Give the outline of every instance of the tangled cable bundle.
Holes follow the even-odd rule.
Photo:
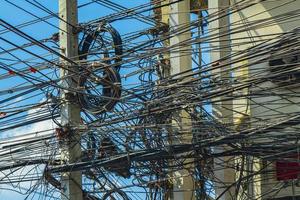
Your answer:
[[[112,27],[108,25],[100,25],[96,30],[89,33],[83,39],[81,47],[79,51],[79,57],[82,63],[89,63],[89,66],[83,66],[82,73],[79,78],[78,86],[83,92],[78,94],[79,101],[83,109],[94,114],[98,114],[112,110],[121,97],[121,79],[119,73],[121,66],[123,49],[122,48],[122,39],[118,32]],[[108,49],[112,47],[104,43],[109,41],[104,40],[102,33],[109,33],[112,38],[112,45],[113,49]],[[101,56],[99,61],[100,63],[91,64],[89,59],[92,59]],[[101,45],[95,48],[95,44]]]
[[[190,177],[195,184],[186,191],[194,193],[196,200],[221,199],[227,192],[232,199],[253,199],[257,197],[247,191],[260,180],[264,186],[272,186],[271,181],[277,181],[275,186],[261,193],[258,198],[273,197],[297,184],[298,172],[288,168],[289,174],[282,173],[285,165],[299,166],[299,48],[300,32],[298,27],[275,32],[267,31],[257,36],[256,31],[273,29],[278,24],[289,25],[299,20],[300,10],[295,4],[298,0],[277,1],[275,6],[274,0],[244,1],[235,1],[227,8],[193,10],[190,24],[181,24],[174,30],[160,21],[163,9],[181,1],[156,1],[132,2],[135,6],[129,9],[110,0],[85,1],[78,9],[90,9],[89,5],[110,8],[114,13],[103,16],[99,16],[73,27],[78,33],[79,42],[78,57],[71,59],[61,54],[58,31],[63,32],[52,20],[62,20],[59,15],[38,0],[25,0],[27,7],[10,0],[3,0],[10,7],[30,15],[31,20],[16,25],[0,19],[0,82],[0,134],[0,184],[1,189],[18,193],[29,199],[41,198],[48,199],[60,199],[62,174],[77,171],[82,172],[82,190],[85,200],[126,199],[166,200],[170,198],[174,186],[186,177]],[[61,109],[66,100],[61,96],[64,91],[72,94],[67,103],[79,105],[81,119],[65,128],[61,124]],[[66,163],[61,153],[63,145],[75,141],[79,144],[82,152],[74,162]],[[192,57],[192,68],[178,73],[170,73],[175,58],[179,54]],[[28,28],[40,25],[41,32],[49,26],[54,29],[47,38],[29,35]],[[211,25],[229,15],[241,17],[229,25],[212,29]],[[229,183],[219,178],[218,170],[235,171],[235,179]],[[184,34],[192,36],[181,43],[170,45],[170,40]],[[40,18],[28,9],[35,8],[48,15]],[[213,60],[208,56],[215,53],[222,53],[223,57]],[[63,83],[69,80],[74,80],[74,87],[67,88]],[[263,11],[256,9],[261,4],[272,7]],[[61,70],[68,71],[68,77],[60,77]],[[263,15],[270,12],[279,13],[273,16]],[[266,16],[263,20],[254,18],[261,15]],[[221,46],[216,44],[222,35]],[[121,22],[129,27],[120,28]],[[75,68],[66,68],[66,63]],[[247,11],[250,15],[243,15]],[[217,194],[217,190],[224,191]]]

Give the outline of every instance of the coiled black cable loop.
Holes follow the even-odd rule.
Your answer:
[[[81,47],[79,49],[79,57],[82,64],[82,72],[79,78],[78,87],[82,92],[78,94],[79,102],[84,110],[95,115],[105,113],[113,109],[118,102],[121,96],[121,78],[119,72],[121,65],[123,50],[121,37],[117,30],[108,24],[101,24],[96,30],[89,33],[84,37]],[[92,65],[88,62],[89,56],[97,54],[97,52],[103,56],[96,64]],[[111,44],[110,42],[105,42],[106,38],[102,37],[101,33],[108,33],[112,36],[112,45],[108,47],[104,44]],[[93,49],[93,44],[100,41],[102,43],[97,49]],[[109,52],[108,48],[114,49]]]

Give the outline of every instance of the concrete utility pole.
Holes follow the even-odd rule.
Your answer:
[[[229,0],[209,0],[208,3],[209,13],[211,21],[209,25],[210,35],[219,35],[218,39],[215,38],[211,44],[212,49],[216,48],[221,50],[213,50],[211,53],[211,62],[220,61],[219,65],[224,65],[227,67],[221,67],[217,69],[212,72],[217,78],[218,76],[218,81],[228,81],[231,76],[230,66],[226,66],[226,60],[221,59],[230,56],[230,35],[229,22],[230,20],[227,14],[227,8],[229,8],[230,4]],[[217,197],[224,192],[227,187],[235,181],[235,170],[231,169],[232,166],[227,165],[234,165],[234,163],[228,163],[229,157],[225,157],[214,161],[215,169],[214,171],[216,179],[217,180],[215,184],[216,196]],[[226,97],[220,97],[217,99],[213,99],[217,102],[221,102],[219,104],[215,103],[213,106],[213,113],[216,118],[222,123],[227,124],[233,124],[233,104],[232,100],[225,100]],[[232,186],[219,200],[227,200],[231,199],[235,192]],[[224,146],[214,150],[217,152],[221,152],[228,147]],[[217,182],[224,182],[225,184],[220,184]],[[223,168],[219,166],[223,166],[224,169],[216,169],[219,168]]]
[[[78,67],[75,63],[78,59],[78,37],[76,28],[78,23],[77,0],[59,0],[59,12],[60,22],[59,24],[60,30],[59,34],[61,53],[68,58],[74,61],[73,63],[67,62],[65,60],[61,60],[62,65],[68,70],[61,69],[60,74],[61,77],[70,76],[62,82],[63,87],[75,89],[77,84],[76,82],[77,76],[74,72],[78,71]],[[66,163],[73,163],[79,161],[81,156],[80,135],[76,135],[76,131],[72,131],[80,122],[80,110],[79,106],[75,100],[75,93],[68,91],[62,91],[61,97],[63,101],[61,109],[61,125],[66,128],[68,135],[61,145],[61,159]],[[61,196],[62,200],[83,200],[82,187],[82,175],[80,171],[74,172],[66,172],[61,174],[61,180],[62,192]]]
[[[171,34],[170,42],[170,46],[176,46],[176,48],[172,49],[170,53],[170,75],[175,75],[188,70],[192,69],[192,49],[191,45],[181,44],[192,38],[191,37],[191,31],[185,31],[182,33],[176,29],[183,27],[188,27],[190,23],[190,0],[186,0],[176,3],[170,5],[169,12],[169,26]],[[194,180],[192,176],[188,170],[181,170],[174,173],[173,174],[174,179],[173,184],[173,189],[170,200],[191,200],[195,199],[195,185]],[[192,123],[190,115],[185,111],[181,109],[174,117],[179,124],[173,122],[173,126],[178,128],[178,135],[172,137],[177,137],[172,139],[172,143],[180,143],[187,144],[192,142]],[[194,168],[194,164],[188,164],[184,167],[192,169]],[[176,76],[173,78],[180,78],[180,74],[178,77]],[[188,160],[187,163],[192,162],[191,160]],[[171,2],[175,0],[170,0]]]

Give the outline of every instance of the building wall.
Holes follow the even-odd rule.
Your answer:
[[[231,15],[231,25],[232,53],[238,52],[262,43],[267,44],[270,39],[278,37],[277,34],[289,32],[300,25],[300,18],[293,17],[291,20],[285,21],[279,20],[278,16],[292,16],[300,7],[300,0],[291,1],[289,0],[282,0],[278,1],[267,1],[250,7],[237,12]],[[300,97],[289,97],[285,99],[281,98],[281,95],[293,92],[300,92],[300,87],[286,88],[280,88],[275,91],[270,89],[277,85],[270,81],[256,86],[255,85],[254,89],[239,91],[239,93],[255,93],[260,91],[268,92],[267,96],[252,98],[251,100],[244,98],[234,100],[233,105],[235,112],[233,117],[237,127],[243,121],[243,117],[250,115],[249,119],[243,122],[253,127],[260,126],[267,122],[274,122],[282,117],[284,117],[288,114],[296,113],[300,111]],[[253,180],[257,182],[248,187],[248,193],[252,193],[253,199],[273,199],[278,197],[289,196],[293,193],[291,186],[285,187],[278,192],[278,188],[282,187],[286,183],[276,180],[275,173],[268,173],[261,176],[255,176]],[[252,64],[259,58],[251,58],[232,65],[233,68],[240,68],[233,72],[234,77],[240,82],[246,81],[250,78],[267,76],[269,73],[269,62],[262,62],[259,64]],[[261,160],[256,162],[255,166],[251,166],[254,172],[261,169],[262,166],[268,165],[267,170],[275,170],[274,164]],[[300,188],[295,188],[294,194],[300,195]],[[283,134],[289,130],[286,129],[281,132],[272,133],[274,134]],[[238,0],[231,0],[231,6],[240,1]],[[249,52],[245,52],[244,57],[251,56]],[[243,6],[232,8],[233,12]],[[263,198],[259,197],[264,194]],[[264,142],[259,140],[256,142]],[[268,193],[273,190],[275,192]],[[240,31],[237,33],[233,32]]]

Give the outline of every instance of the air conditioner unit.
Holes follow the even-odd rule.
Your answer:
[[[291,52],[290,54],[285,54],[285,56],[276,56],[276,58],[270,59],[269,61],[270,71],[269,69],[270,75],[270,80],[274,83],[280,86],[290,86],[300,82],[300,54],[298,53],[296,54]]]

